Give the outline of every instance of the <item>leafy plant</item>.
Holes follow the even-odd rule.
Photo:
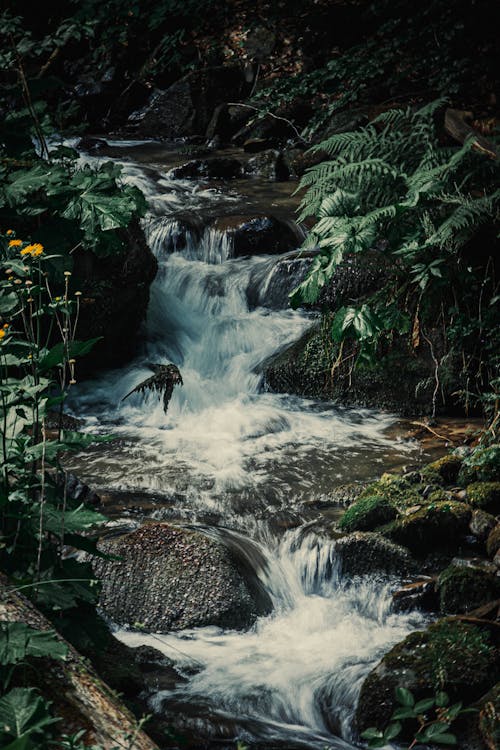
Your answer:
[[[290,295],[292,306],[315,303],[344,258],[351,254],[364,254],[375,249],[392,260],[392,277],[385,287],[358,306],[345,306],[335,311],[331,327],[332,338],[339,344],[350,338],[358,343],[359,361],[371,361],[382,336],[411,332],[413,349],[426,337],[424,324],[441,316],[443,326],[452,330],[460,315],[476,320],[468,305],[479,304],[478,325],[483,333],[493,317],[498,298],[494,273],[468,259],[467,249],[472,239],[483,226],[498,223],[500,195],[495,183],[499,165],[474,152],[474,138],[455,149],[442,146],[435,120],[445,101],[438,100],[415,111],[411,109],[386,111],[362,130],[334,135],[313,149],[326,152],[331,158],[308,170],[300,183],[307,191],[302,201],[300,220],[315,214],[317,220],[306,241],[306,247],[316,247],[318,251],[307,277]],[[469,373],[475,367],[483,382],[485,348],[479,349],[477,335],[461,351],[459,336],[449,340],[462,354]],[[492,384],[496,382],[491,368],[489,374]],[[491,315],[486,314],[490,300]],[[441,309],[434,302],[440,299]]]
[[[449,731],[452,724],[458,717],[476,709],[464,709],[461,701],[450,706],[449,696],[443,691],[437,692],[434,697],[427,698],[417,701],[411,691],[403,687],[397,687],[395,693],[396,700],[399,705],[393,712],[389,723],[383,731],[371,726],[361,734],[362,738],[369,741],[368,748],[382,748],[397,737],[403,732],[403,722],[411,722],[413,739],[408,746],[409,750],[419,743],[426,743],[442,745],[457,745],[456,735]]]

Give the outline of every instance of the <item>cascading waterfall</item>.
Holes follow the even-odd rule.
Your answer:
[[[144,224],[150,246],[159,261],[140,353],[132,364],[79,387],[73,402],[75,413],[86,418],[87,429],[116,433],[120,441],[77,456],[73,465],[93,487],[147,491],[174,500],[155,512],[156,517],[212,524],[205,531],[222,539],[250,563],[275,604],[273,614],[260,618],[251,630],[243,633],[207,628],[161,636],[121,631],[120,637],[130,644],[148,643],[173,658],[183,679],[175,689],[159,692],[153,700],[153,709],[174,711],[176,701],[203,705],[212,716],[234,721],[244,741],[259,739],[286,747],[350,748],[352,718],[361,681],[379,656],[423,621],[420,616],[392,613],[389,583],[372,578],[344,581],[336,559],[335,544],[309,524],[277,534],[271,522],[278,513],[304,515],[307,502],[325,496],[337,483],[373,477],[391,461],[402,464],[416,447],[396,442],[385,432],[394,419],[362,409],[348,410],[292,396],[262,392],[260,365],[282,348],[300,338],[313,322],[306,314],[263,304],[275,284],[281,260],[272,256],[232,259],[230,238],[212,229],[189,228],[177,218],[179,206],[195,214],[201,204],[219,205],[225,198],[212,190],[201,190],[125,161],[124,179],[139,185],[149,199],[150,213]],[[147,363],[176,363],[183,374],[184,388],[176,388],[166,416],[154,394],[123,396],[151,373]],[[292,263],[285,258],[286,274]]]

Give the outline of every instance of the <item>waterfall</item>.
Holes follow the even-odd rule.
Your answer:
[[[75,414],[85,419],[88,430],[114,433],[120,440],[76,456],[72,467],[94,487],[153,493],[161,501],[153,516],[198,525],[237,551],[252,568],[274,603],[273,614],[259,619],[251,630],[241,633],[206,627],[167,636],[123,631],[118,634],[128,645],[148,644],[167,653],[184,677],[175,688],[159,691],[152,699],[153,710],[175,713],[175,705],[188,703],[204,715],[234,723],[243,742],[261,740],[284,747],[352,748],[352,719],[362,679],[385,651],[423,621],[419,615],[392,613],[389,582],[371,577],[352,581],[344,580],[339,569],[334,542],[308,522],[307,504],[342,482],[373,478],[391,461],[402,465],[416,448],[410,444],[396,443],[387,433],[395,418],[363,409],[346,409],[293,396],[267,393],[262,389],[261,363],[301,337],[314,322],[309,314],[283,307],[286,277],[291,284],[297,272],[296,258],[267,255],[233,259],[230,237],[191,220],[200,210],[238,200],[124,161],[124,180],[142,187],[150,207],[143,227],[159,265],[138,357],[126,367],[104,374],[76,389],[72,403]],[[175,390],[166,416],[156,394],[135,394],[123,401],[123,397],[151,373],[149,363],[175,363],[181,370],[185,385]],[[283,516],[296,518],[295,529],[277,531],[273,520]]]

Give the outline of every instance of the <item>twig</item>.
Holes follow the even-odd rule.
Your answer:
[[[447,442],[451,442],[452,443],[454,442],[451,438],[441,435],[434,430],[428,425],[423,422],[417,421],[411,421],[410,424],[424,428],[434,435],[436,437]]]
[[[300,133],[294,124],[288,119],[284,117],[275,114],[266,110],[260,109],[252,105],[244,103],[228,102],[226,106],[234,106],[239,107],[248,108],[262,115],[271,117],[271,118],[282,121],[288,124],[292,129],[299,139],[304,143],[308,145],[310,144],[310,141],[304,138]]]

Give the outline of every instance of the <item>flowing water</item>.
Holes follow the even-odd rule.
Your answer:
[[[236,205],[239,198],[189,182],[170,179],[167,173],[124,161],[124,179],[140,186],[149,200],[150,214],[144,224],[149,243],[160,265],[152,290],[149,310],[137,358],[127,366],[79,386],[73,401],[74,413],[86,419],[86,430],[112,432],[118,440],[75,457],[71,465],[95,489],[134,492],[157,499],[153,517],[198,525],[246,557],[271,597],[275,611],[244,633],[208,628],[161,636],[122,631],[119,636],[129,644],[149,643],[175,660],[180,676],[179,684],[154,696],[153,709],[172,713],[175,703],[198,706],[200,715],[231,722],[247,743],[263,741],[285,747],[335,748],[352,747],[352,717],[362,679],[384,651],[422,623],[420,616],[392,613],[389,582],[375,579],[345,580],[336,560],[335,544],[313,520],[320,514],[310,511],[339,484],[373,478],[385,470],[416,460],[418,446],[395,438],[393,416],[360,409],[346,409],[293,396],[268,393],[262,387],[261,365],[271,356],[300,337],[314,322],[310,315],[280,307],[296,258],[267,256],[233,259],[229,237],[209,228],[192,230],[179,223],[179,212],[189,210],[195,225],[198,218]],[[151,375],[148,363],[175,362],[182,372],[185,386],[176,388],[166,416],[155,394],[125,396],[142,380]]]

